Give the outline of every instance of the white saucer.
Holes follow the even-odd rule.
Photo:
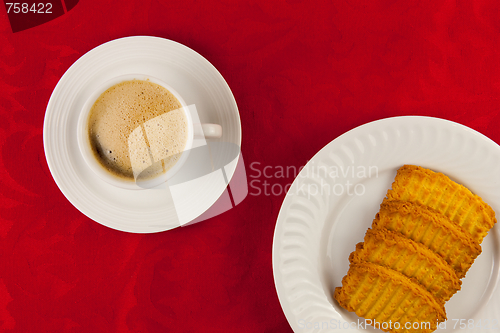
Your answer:
[[[179,226],[177,212],[193,220],[212,206],[225,191],[226,186],[219,183],[195,190],[186,197],[181,208],[185,211],[178,212],[170,205],[165,205],[169,191],[158,189],[133,191],[116,188],[101,181],[88,169],[80,154],[77,143],[76,130],[78,115],[85,101],[95,88],[111,78],[125,74],[140,73],[156,77],[168,83],[182,96],[188,105],[195,104],[202,123],[219,123],[223,129],[221,141],[241,146],[241,125],[238,110],[233,94],[221,74],[203,57],[188,47],[166,39],[146,36],[138,36],[114,40],[99,46],[85,54],[72,65],[62,77],[53,92],[47,107],[44,123],[44,147],[48,165],[55,182],[66,197],[78,210],[97,222],[114,229],[130,232],[145,233],[165,231]],[[225,170],[228,182],[232,177],[237,164],[232,162]]]
[[[357,243],[361,242],[394,179],[397,169],[405,164],[415,164],[444,173],[482,197],[500,216],[500,146],[483,135],[467,127],[450,121],[427,117],[395,117],[372,122],[353,129],[329,143],[312,158],[294,181],[285,198],[278,217],[273,244],[273,269],[276,288],[282,308],[294,332],[362,332],[366,329],[355,324],[361,319],[354,314],[341,308],[333,297],[335,287],[341,286],[341,281],[349,266],[348,258]],[[448,319],[446,329],[442,328],[438,332],[479,332],[488,326],[491,333],[500,331],[500,289],[498,285],[500,265],[500,228],[496,224],[481,244],[482,252],[462,281],[462,289],[445,304]]]

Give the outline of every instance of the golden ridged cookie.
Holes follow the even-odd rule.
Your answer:
[[[387,194],[387,199],[415,202],[429,207],[448,217],[452,221],[456,223],[471,234],[474,239],[480,244],[489,231],[496,222],[495,214],[491,207],[484,202],[480,197],[474,194],[465,187],[452,181],[442,173],[437,173],[419,166],[405,165],[397,171],[395,180]]]
[[[427,207],[416,203],[389,200],[385,199],[381,205],[380,210],[377,214],[372,224],[372,229],[383,228],[398,232],[415,241],[423,244],[443,258],[455,271],[459,278],[463,278],[475,259],[481,252],[481,248],[477,241],[472,238],[469,233],[465,232],[461,227],[451,221],[446,217]]]
[[[434,296],[438,302],[444,303],[449,300],[456,291],[460,290],[461,282],[452,268],[438,255],[425,246],[410,239],[397,232],[391,231],[384,228],[368,229],[365,235],[364,242],[356,244],[356,251],[352,252],[349,258],[350,264],[355,264],[363,262],[369,262],[392,269],[410,278],[414,278]]]
[[[437,302],[430,293],[412,279],[388,268],[367,262],[356,264],[351,264],[348,273],[342,280],[342,287],[335,288],[334,297],[342,307],[349,311],[354,312],[359,316],[382,324],[378,327],[387,332],[396,333],[409,332],[404,328],[406,323],[420,323],[421,329],[408,331],[418,333],[429,333],[437,329],[437,323],[446,320],[446,313],[443,305]]]

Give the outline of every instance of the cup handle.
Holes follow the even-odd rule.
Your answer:
[[[201,124],[201,130],[203,131],[201,134],[198,126],[198,130],[195,129],[194,135],[199,137],[202,136],[207,139],[213,139],[220,138],[222,135],[222,128],[220,125],[207,123],[208,124]]]

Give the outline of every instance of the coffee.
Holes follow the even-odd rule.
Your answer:
[[[139,174],[143,177],[153,177],[170,169],[179,159],[188,139],[187,119],[180,102],[169,90],[155,83],[145,80],[130,80],[116,84],[101,94],[92,107],[88,119],[88,132],[90,144],[95,157],[106,170],[120,178],[130,180],[137,179]]]

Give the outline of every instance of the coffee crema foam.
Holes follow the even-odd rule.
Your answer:
[[[88,119],[88,132],[92,150],[96,158],[104,168],[117,177],[128,180],[148,179],[165,172],[175,165],[183,151],[187,141],[187,120],[181,104],[175,96],[164,87],[146,80],[130,80],[116,84],[101,94],[92,107]]]

